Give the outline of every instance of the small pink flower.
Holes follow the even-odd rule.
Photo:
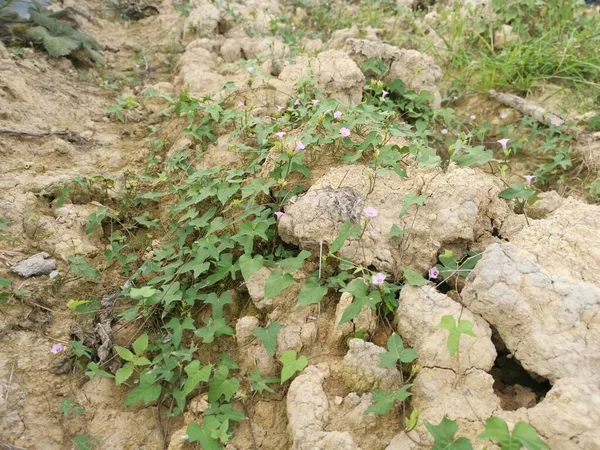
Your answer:
[[[342,115],[342,112],[338,110],[334,112],[333,116],[335,119],[339,119]]]
[[[389,95],[389,92],[385,90],[382,90],[382,93],[381,100],[384,100],[387,95]]]
[[[297,141],[295,150],[296,152],[305,149],[305,145],[300,141]]]
[[[509,116],[505,113],[501,113],[500,118],[504,120],[505,119]]]
[[[350,129],[343,127],[340,129],[340,133],[342,137],[346,137],[350,136],[351,132]]]
[[[365,207],[363,211],[366,217],[370,219],[377,217],[378,213],[378,211],[376,208],[372,207]]]
[[[510,139],[508,138],[504,138],[496,141],[501,145],[504,150],[507,148],[507,143],[508,143]]]
[[[285,109],[285,107],[283,106],[278,106],[280,105],[276,106],[279,112],[280,111],[281,111]]]
[[[61,353],[64,349],[61,343],[58,344],[54,344],[51,348],[51,353],[56,354],[57,354]]]
[[[444,136],[445,135],[448,133],[448,130],[444,128],[444,129],[441,130],[441,132]]]
[[[312,102],[312,104],[316,106],[317,104],[318,106],[319,101],[318,99],[314,99],[310,102]]]
[[[439,270],[434,266],[435,267],[430,268],[428,272],[429,279],[437,279],[439,275]]]
[[[294,106],[299,106],[300,104],[300,100],[298,99],[296,99],[294,103]]]
[[[475,121],[476,119],[476,115],[471,115],[470,118],[471,121]]]
[[[274,133],[280,140],[284,137],[286,133],[282,131],[281,131]]]
[[[372,283],[375,285],[379,285],[377,286],[383,285],[386,277],[386,275],[382,273],[378,273],[372,276]]]
[[[531,184],[532,182],[536,177],[535,175],[526,175],[522,177],[526,180],[527,184]]]
[[[243,102],[241,100],[239,103],[238,101],[237,107],[239,108],[243,108],[245,106]]]
[[[277,220],[279,220],[284,214],[284,213],[280,211],[277,211],[273,214],[275,215]]]

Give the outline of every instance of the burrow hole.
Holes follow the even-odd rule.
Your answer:
[[[494,392],[500,398],[501,406],[504,410],[513,411],[523,407],[530,408],[542,401],[551,388],[551,384],[547,379],[536,374],[532,374],[523,368],[517,359],[512,356],[496,329],[492,326],[492,340],[497,352],[497,357],[490,373],[494,379]]]

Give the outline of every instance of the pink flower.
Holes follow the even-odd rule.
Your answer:
[[[386,277],[386,275],[382,273],[378,273],[372,276],[372,283],[375,285],[379,285],[377,286],[383,285]]]
[[[437,279],[439,275],[439,270],[434,266],[435,267],[430,268],[428,272],[429,279]]]
[[[351,132],[350,129],[343,127],[340,129],[340,133],[342,137],[346,137],[350,136]]]
[[[243,108],[245,106],[243,102],[241,100],[239,103],[238,101],[237,107],[239,108]]]
[[[385,90],[382,90],[382,93],[381,100],[384,100],[387,95],[389,95],[389,92]]]
[[[527,184],[531,184],[532,182],[536,177],[535,175],[526,175],[522,177],[526,180]]]
[[[281,131],[274,133],[280,140],[284,137],[286,133],[282,131]]]
[[[61,343],[58,344],[54,344],[51,348],[51,353],[56,354],[57,354],[61,353],[64,349]]]
[[[501,145],[504,150],[507,148],[507,143],[508,143],[510,139],[508,138],[504,138],[496,141]]]
[[[370,219],[377,217],[378,213],[378,211],[376,208],[370,207],[366,207],[363,211],[366,217]]]
[[[312,102],[312,104],[316,106],[319,102],[319,100],[315,99],[313,99]]]
[[[294,106],[299,106],[300,104],[300,100],[298,99],[296,99],[294,103]]]
[[[280,211],[277,211],[273,214],[275,215],[277,220],[279,220],[284,214],[284,213]]]
[[[305,149],[305,145],[300,141],[297,141],[295,150],[296,152]]]
[[[441,132],[444,136],[445,135],[448,133],[448,130],[444,128],[444,129],[441,130]]]
[[[339,119],[342,115],[342,112],[338,110],[334,112],[333,116],[335,119]]]
[[[476,120],[476,115],[471,115],[470,118],[471,122],[472,121]]]
[[[504,120],[505,119],[509,116],[505,113],[501,113],[500,118]]]
[[[285,107],[283,106],[278,106],[280,105],[276,106],[279,112],[280,111],[281,111],[285,109]]]

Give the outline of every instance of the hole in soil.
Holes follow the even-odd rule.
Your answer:
[[[493,377],[495,381],[493,386],[495,393],[500,398],[501,406],[504,410],[513,411],[522,407],[529,408],[534,406],[544,399],[546,394],[551,388],[550,382],[545,378],[527,371],[522,367],[518,360],[511,355],[505,344],[496,329],[492,325],[492,341],[497,351],[498,356],[490,373]]]

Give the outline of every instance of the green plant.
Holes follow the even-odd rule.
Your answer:
[[[29,20],[18,20],[12,28],[23,41],[28,40],[42,44],[45,50],[53,57],[60,57],[70,55],[84,55],[96,64],[105,65],[105,60],[101,53],[101,46],[96,40],[87,34],[74,29],[69,22],[55,18],[66,14],[70,10],[68,9],[52,13],[44,8],[35,6],[29,9]],[[7,16],[0,16],[0,24],[10,24],[14,21]]]
[[[84,408],[79,406],[75,406],[75,398],[67,398],[62,401],[61,405],[58,410],[63,417],[67,418],[71,414],[75,415],[79,415],[84,414],[85,410]]]
[[[461,335],[463,334],[474,337],[476,336],[472,330],[473,323],[467,320],[457,320],[453,317],[449,315],[446,315],[441,318],[440,324],[436,327],[439,329],[443,329],[448,330],[449,334],[447,341],[447,346],[450,356],[455,356],[459,349]]]

